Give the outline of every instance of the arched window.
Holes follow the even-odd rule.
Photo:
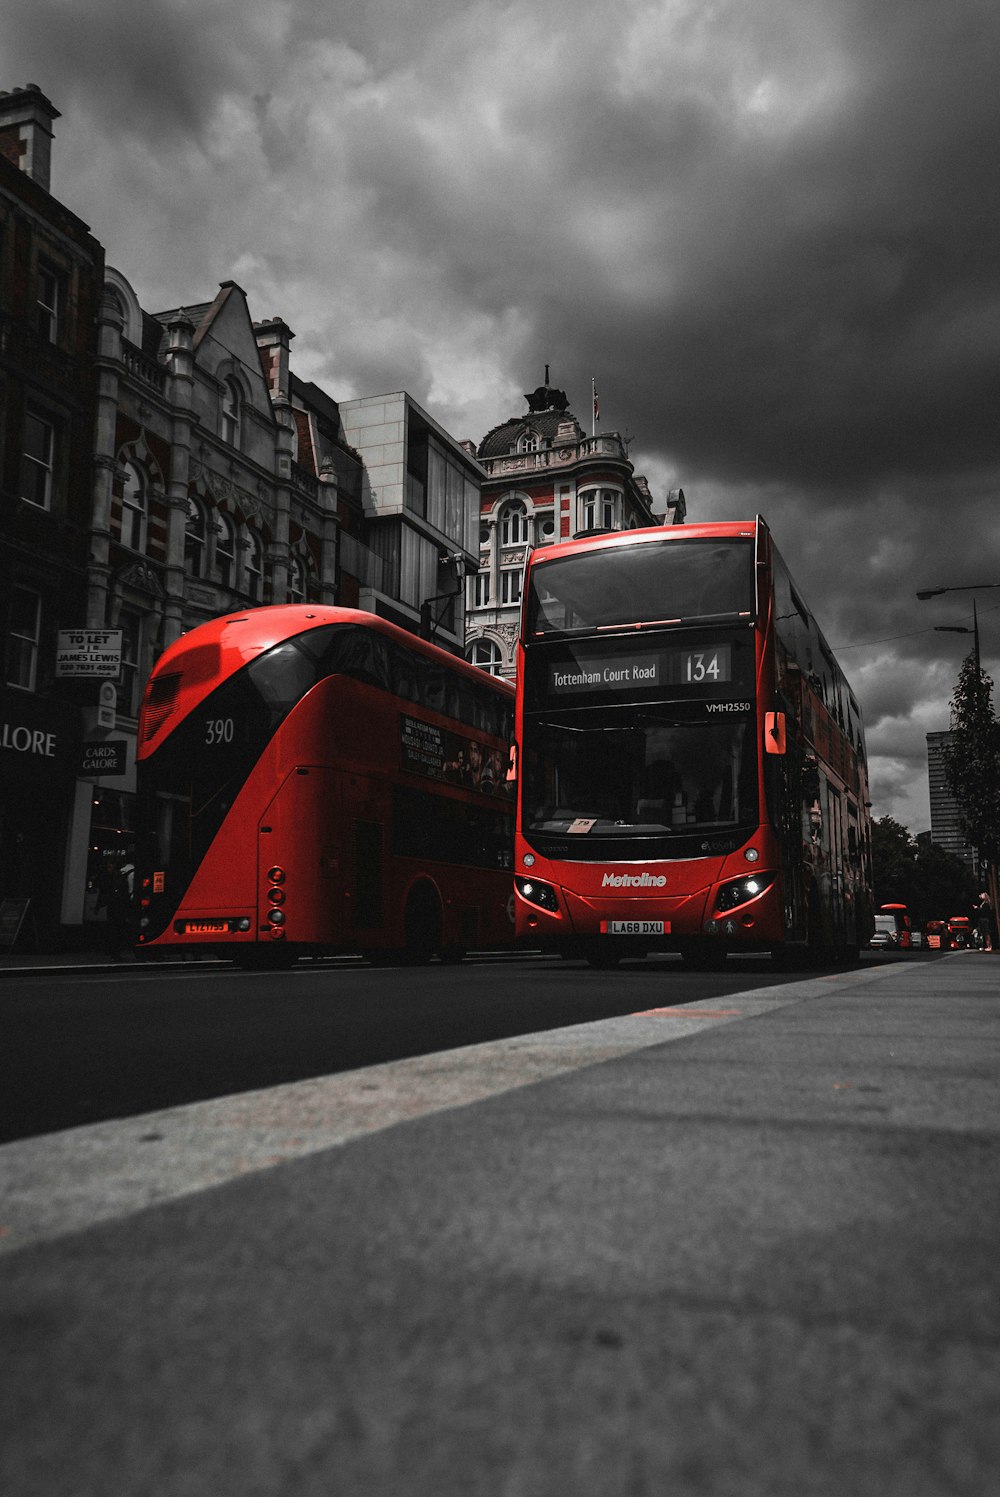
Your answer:
[[[146,531],[147,503],[146,482],[140,469],[134,463],[127,463],[122,502],[121,540],[124,545],[134,550],[140,551],[144,549]]]
[[[467,657],[471,663],[492,675],[499,676],[502,671],[502,652],[500,646],[495,641],[485,638],[480,638],[474,642]]]
[[[222,586],[230,588],[234,585],[236,548],[235,543],[235,528],[229,517],[220,513],[217,517],[217,537],[215,555],[215,565],[217,577]]]
[[[293,603],[300,603],[305,601],[305,576],[303,564],[300,558],[296,556],[292,556],[289,561],[288,574],[288,600]]]
[[[226,379],[224,386],[222,400],[222,438],[229,446],[238,447],[240,437],[242,392],[239,385],[235,379]]]
[[[255,603],[261,603],[263,595],[263,548],[260,536],[253,530],[249,530],[247,536],[246,565],[246,592]]]
[[[518,439],[517,446],[518,453],[532,453],[538,450],[538,437],[534,433],[526,432]]]
[[[615,490],[593,489],[584,492],[581,496],[581,512],[582,526],[583,530],[604,529],[615,529],[620,527],[620,494]]]
[[[204,509],[195,498],[189,496],[185,534],[185,568],[188,575],[194,578],[202,578],[205,572],[206,524]]]
[[[500,529],[502,546],[526,544],[528,540],[528,521],[525,505],[519,500],[513,500],[505,507],[502,513]]]

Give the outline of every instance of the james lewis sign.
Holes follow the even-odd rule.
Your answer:
[[[69,677],[99,679],[114,679],[119,675],[121,664],[122,630],[108,629],[59,630],[56,663],[56,676],[62,678]]]

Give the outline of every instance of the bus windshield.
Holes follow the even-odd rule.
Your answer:
[[[530,751],[524,764],[523,831],[556,834],[572,843],[571,855],[586,858],[585,843],[611,837],[617,844],[645,838],[712,833],[757,823],[757,774],[753,715],[706,719],[703,711],[686,715],[680,706],[664,704],[623,711],[620,707],[593,708],[533,719]]]
[[[525,638],[530,639],[633,624],[648,624],[752,616],[755,607],[753,539],[728,537],[654,541],[594,549],[592,553],[552,559],[533,566],[525,616]]]

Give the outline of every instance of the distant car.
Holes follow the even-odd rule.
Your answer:
[[[869,942],[870,949],[899,950],[899,943],[897,925],[894,916],[875,915],[875,930]]]

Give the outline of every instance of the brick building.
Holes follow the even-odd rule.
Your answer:
[[[619,530],[682,522],[686,513],[683,490],[672,490],[662,508],[655,505],[646,480],[635,473],[622,437],[616,431],[587,435],[570,409],[565,392],[549,386],[547,367],[545,384],[525,396],[528,412],[505,420],[482,439],[475,454],[484,471],[479,518],[479,571],[468,583],[466,643],[467,659],[492,673],[513,677],[522,581],[526,558],[533,547],[553,545],[590,531]]]

